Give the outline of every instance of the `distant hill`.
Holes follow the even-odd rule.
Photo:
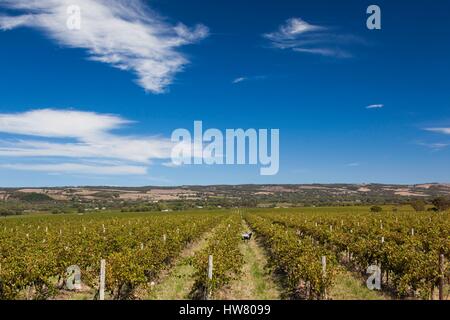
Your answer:
[[[400,203],[408,201],[413,198],[421,198],[425,199],[440,196],[450,196],[450,184],[428,183],[430,184],[406,185],[378,184],[307,184],[273,185],[223,185],[201,186],[157,187],[109,187],[105,186],[93,187],[36,188],[10,189],[6,188],[0,189],[0,200],[16,199],[24,201],[44,201],[48,200],[71,201],[93,201],[97,200],[122,201],[167,201],[188,200],[192,201],[204,199],[226,199],[230,201],[241,199],[253,199],[258,202],[284,202],[300,204],[345,203]]]

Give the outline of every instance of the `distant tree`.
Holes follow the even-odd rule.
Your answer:
[[[36,202],[50,202],[54,200],[51,197],[46,194],[32,192],[30,193],[20,192],[16,192],[12,194],[12,198],[18,199],[18,200],[22,201],[35,203]]]
[[[382,207],[378,206],[372,206],[370,209],[371,212],[376,213],[382,212],[383,208],[382,210]]]
[[[422,212],[426,210],[426,202],[420,199],[419,199],[412,201],[410,204],[416,212]]]
[[[432,200],[432,203],[438,211],[444,211],[450,209],[450,199],[445,197],[439,197]]]

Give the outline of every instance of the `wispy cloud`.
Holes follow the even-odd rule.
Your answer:
[[[325,56],[343,58],[348,58],[352,57],[352,55],[345,51],[336,48],[332,49],[328,48],[317,48],[313,49],[301,48],[293,48],[293,51],[303,53],[307,53],[320,55]]]
[[[437,142],[432,142],[416,141],[415,144],[425,147],[432,150],[433,151],[440,151],[449,147],[450,147],[450,142],[441,142],[443,141]],[[444,127],[431,127],[429,128],[423,128],[424,131],[426,131],[434,133],[446,135],[450,135],[450,128]]]
[[[175,74],[181,71],[188,61],[184,55],[176,50],[181,46],[194,43],[208,36],[209,30],[203,24],[190,28],[181,23],[172,25],[149,8],[140,0],[0,0],[0,8],[16,11],[16,15],[6,14],[0,15],[0,29],[5,31],[20,27],[29,27],[42,31],[61,46],[85,49],[90,60],[106,63],[116,68],[133,72],[137,77],[137,83],[147,91],[155,93],[162,93],[173,81]],[[69,17],[68,8],[76,4],[81,10],[81,30],[70,30],[67,26],[67,21]]]
[[[62,174],[80,174],[103,175],[145,175],[148,169],[144,166],[118,165],[107,166],[99,165],[92,165],[73,163],[60,163],[58,164],[0,164],[0,168],[16,170],[28,171],[43,172],[51,174],[57,173]]]
[[[281,45],[290,40],[297,40],[299,36],[308,33],[320,31],[324,31],[325,29],[324,27],[311,24],[305,21],[300,18],[290,18],[284,24],[279,27],[277,31],[263,35],[267,38],[271,40],[275,43]]]
[[[169,159],[173,145],[169,139],[157,137],[131,136],[115,134],[114,130],[132,122],[115,115],[69,110],[41,109],[17,114],[0,114],[0,132],[12,135],[14,137],[0,140],[0,158],[11,158],[34,159],[33,164],[7,164],[9,169],[57,172],[74,172],[98,174],[146,174],[146,167],[155,159]],[[60,159],[58,163],[54,163],[55,159]],[[48,159],[53,159],[49,164]]]
[[[351,34],[340,34],[328,27],[311,24],[298,17],[287,19],[276,31],[264,34],[263,37],[269,40],[274,48],[283,49],[289,49],[295,52],[319,55],[323,56],[339,58],[349,58],[353,56],[347,48],[349,45],[366,43],[361,39]]]
[[[366,109],[379,109],[384,108],[384,104],[374,104],[366,106]]]
[[[234,84],[243,83],[241,82],[248,81],[263,80],[267,79],[267,76],[244,76],[236,78],[231,82]]]
[[[34,136],[53,137],[87,138],[98,136],[129,123],[129,121],[115,115],[105,114],[100,114],[92,112],[83,112],[72,110],[39,109],[22,113],[8,114],[0,114],[0,132],[14,134]]]
[[[425,128],[426,132],[427,131],[438,133],[445,134],[450,134],[450,126],[449,128],[445,127],[441,127],[437,128]]]
[[[432,143],[418,142],[417,144],[421,146],[426,147],[435,151],[438,151],[446,148],[450,146],[450,143]]]
[[[239,77],[235,79],[231,82],[234,84],[236,84],[247,80],[247,77]]]

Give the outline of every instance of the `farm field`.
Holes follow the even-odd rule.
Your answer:
[[[384,206],[382,212],[370,212],[370,207],[329,207],[315,208],[203,210],[164,213],[158,212],[123,213],[115,212],[63,215],[42,215],[1,218],[0,223],[0,299],[8,300],[21,299],[82,299],[87,300],[162,299],[169,300],[192,299],[221,299],[225,300],[246,299],[266,300],[291,299],[337,300],[356,299],[449,299],[450,212],[415,212],[408,206]],[[380,271],[380,290],[369,290],[366,284],[368,267]],[[253,232],[250,240],[242,240],[242,233]]]

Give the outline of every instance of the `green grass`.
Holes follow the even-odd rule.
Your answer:
[[[195,268],[190,263],[190,258],[198,251],[204,248],[207,244],[207,240],[211,237],[214,232],[214,230],[204,235],[202,239],[201,239],[184,250],[180,256],[179,260],[175,262],[173,267],[165,274],[162,275],[160,279],[155,285],[151,287],[149,294],[147,298],[153,300],[189,300],[191,291],[194,284],[194,280],[193,276],[195,272]]]
[[[181,261],[171,270],[169,275],[160,283],[154,286],[154,288],[150,292],[149,298],[155,300],[185,300],[189,299],[189,294],[194,283],[192,276],[195,270],[189,263],[187,258]]]
[[[369,290],[361,281],[354,277],[350,272],[342,270],[337,275],[335,284],[332,288],[330,294],[330,298],[334,300],[385,300],[386,298],[380,293],[376,291]]]
[[[257,243],[254,236],[250,241],[240,243],[240,249],[244,258],[244,265],[242,269],[242,273],[240,278],[232,281],[232,283],[217,294],[217,299],[232,300],[280,300],[280,289],[277,284],[272,275],[268,270],[267,265],[267,259],[262,249]],[[249,230],[248,226],[244,224],[244,229]]]

